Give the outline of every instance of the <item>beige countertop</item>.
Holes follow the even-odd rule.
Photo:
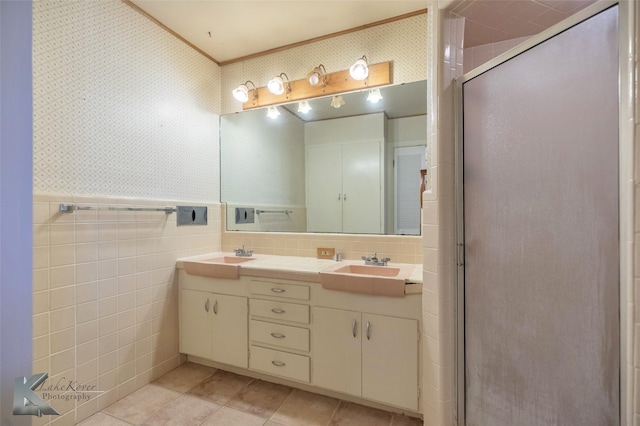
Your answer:
[[[346,260],[338,262],[331,260],[308,257],[269,255],[253,254],[253,260],[242,263],[239,268],[239,275],[244,276],[249,276],[297,280],[309,282],[320,282],[319,272],[335,267],[336,263],[345,264],[364,264],[364,261]],[[422,265],[414,264],[402,264],[389,262],[388,266],[401,266],[414,269],[406,281],[405,294],[422,293]],[[184,269],[184,261],[193,262],[204,261],[225,256],[235,256],[234,253],[217,252],[177,259],[176,265],[177,269]]]

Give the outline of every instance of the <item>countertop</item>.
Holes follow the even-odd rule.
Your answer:
[[[312,257],[270,255],[254,254],[251,261],[242,263],[239,270],[240,276],[251,276],[269,278],[298,280],[309,282],[320,282],[319,272],[335,266],[337,262],[333,260],[312,258]],[[412,273],[406,281],[405,294],[422,293],[422,265],[416,264],[411,264],[414,268]],[[216,252],[195,256],[181,258],[176,261],[176,268],[184,269],[183,261],[203,261],[223,256],[235,256],[235,253]],[[340,264],[365,264],[360,260],[341,260]],[[389,262],[388,266],[409,265]]]

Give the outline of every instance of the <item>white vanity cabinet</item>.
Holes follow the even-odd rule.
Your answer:
[[[247,325],[248,318],[247,297],[242,297],[188,289],[180,289],[179,323],[180,337],[179,342],[180,352],[191,355],[239,367],[247,368],[248,364]]]
[[[322,287],[317,276],[307,271],[299,274],[264,269],[265,278],[251,269],[251,275],[240,275],[239,279],[226,279],[187,274],[184,269],[179,269],[179,334],[180,352],[189,356],[190,361],[335,397],[341,397],[378,407],[410,413],[421,413],[418,396],[421,385],[419,330],[421,314],[421,294],[408,294],[404,297],[388,297],[329,290]],[[290,278],[299,275],[309,280]],[[327,268],[323,262],[317,269]],[[299,257],[291,262],[301,262]]]
[[[419,337],[417,320],[314,306],[313,313],[314,324],[313,345],[315,349],[312,380],[314,384],[329,389],[412,410],[418,410],[418,351]]]

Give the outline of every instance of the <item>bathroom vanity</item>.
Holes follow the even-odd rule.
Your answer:
[[[336,265],[363,264],[355,261],[337,262],[319,259],[283,256],[257,256],[243,262],[229,254],[216,254],[180,259],[177,263],[179,282],[179,310],[180,352],[188,355],[190,361],[315,392],[415,415],[421,412],[420,393],[421,383],[420,358],[421,303],[422,269],[419,265],[404,265],[400,275],[405,291],[394,296],[376,295],[373,289],[385,284],[384,278],[373,275],[372,280],[376,285],[366,286],[366,275],[356,268],[360,285],[356,288],[344,287],[340,290],[324,288],[320,273],[337,271]]]

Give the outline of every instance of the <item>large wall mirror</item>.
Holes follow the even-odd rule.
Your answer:
[[[227,230],[369,234],[420,235],[420,201],[421,169],[426,169],[426,80],[379,88],[381,99],[374,103],[369,100],[370,90],[343,94],[341,98],[329,97],[310,100],[308,112],[301,112],[299,102],[272,107],[270,117],[267,107],[220,116],[221,174],[221,201],[227,204]]]

